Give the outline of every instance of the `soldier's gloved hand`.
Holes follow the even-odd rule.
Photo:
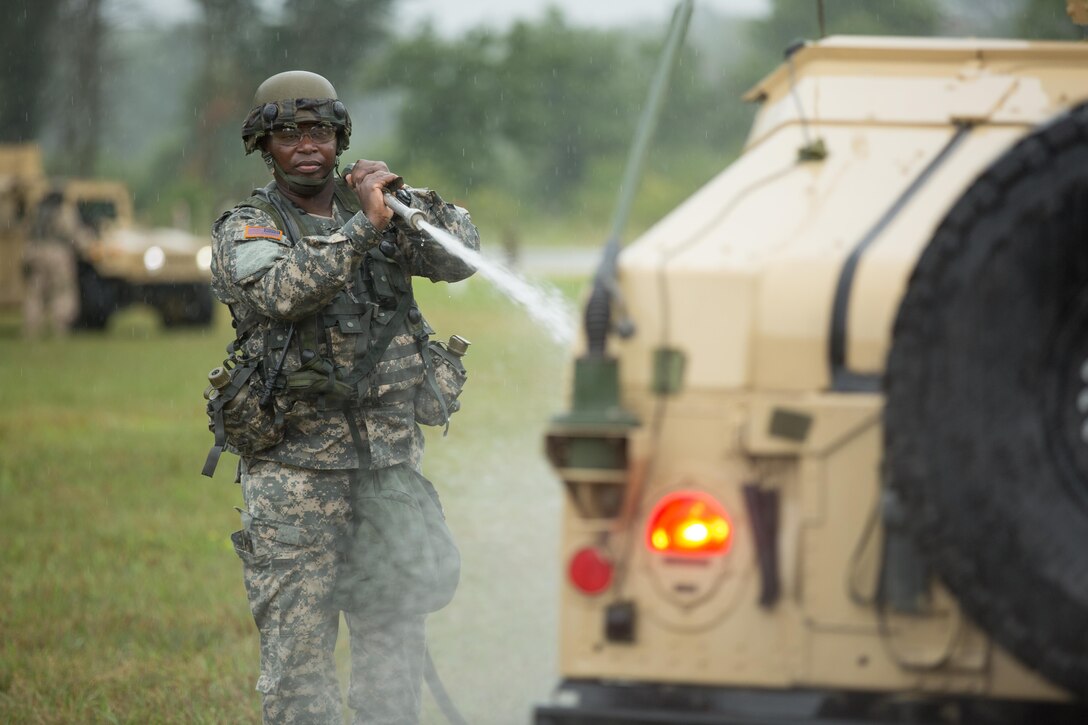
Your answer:
[[[403,181],[401,177],[391,172],[385,162],[360,159],[353,164],[350,172],[345,175],[345,180],[355,193],[365,214],[376,229],[383,230],[391,221],[393,213],[385,203],[383,192],[385,188],[395,189],[402,185]]]

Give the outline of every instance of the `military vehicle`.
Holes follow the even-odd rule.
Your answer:
[[[59,195],[61,204],[82,224],[83,232],[72,241],[77,251],[80,292],[80,311],[76,327],[103,329],[114,312],[137,302],[156,308],[166,326],[211,324],[213,307],[210,283],[211,241],[174,228],[145,229],[135,225],[130,191],[120,182],[91,179],[48,179],[42,169],[40,151],[35,144],[0,146],[0,208],[4,209],[0,235],[0,308],[18,309],[24,296],[21,268],[22,248],[31,232],[34,209],[47,194]]]
[[[621,252],[611,239],[586,306],[586,342],[574,362],[570,411],[552,420],[545,449],[566,491],[562,540],[560,682],[551,701],[535,709],[536,724],[563,723],[1088,722],[1088,344],[1088,43],[833,36],[801,45],[746,96],[760,106],[740,158]],[[1076,0],[1070,14],[1088,24],[1088,2]]]

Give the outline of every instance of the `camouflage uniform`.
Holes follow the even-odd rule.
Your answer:
[[[67,335],[79,312],[79,288],[75,244],[81,242],[86,233],[72,210],[46,201],[40,205],[24,251],[25,291],[23,315],[23,333],[32,339],[40,336],[46,324],[55,336]]]
[[[265,723],[340,723],[339,692],[333,660],[340,612],[329,601],[344,567],[354,525],[366,500],[360,491],[406,477],[418,480],[424,440],[415,419],[413,398],[425,376],[420,347],[430,330],[411,300],[411,275],[423,275],[435,281],[458,281],[474,271],[432,240],[393,223],[383,232],[376,231],[344,185],[337,186],[333,220],[312,216],[291,205],[272,185],[221,217],[213,227],[213,290],[232,309],[248,354],[264,358],[266,368],[286,351],[283,368],[289,389],[279,391],[275,404],[284,428],[283,441],[242,458],[243,529],[232,536],[243,566],[251,608],[261,634],[261,674],[256,688],[263,693]],[[349,701],[359,723],[416,723],[418,719],[424,647],[424,616],[414,614],[377,617],[345,612],[350,631],[352,667]],[[370,375],[351,383],[355,394],[347,404],[324,390],[297,394],[289,388],[312,355],[331,364],[325,370],[347,371],[391,323],[392,338]],[[480,238],[467,213],[426,190],[412,190],[412,205],[426,210],[431,220],[477,250]],[[291,345],[284,345],[290,322],[296,331]],[[397,314],[405,294],[410,304],[406,314]]]

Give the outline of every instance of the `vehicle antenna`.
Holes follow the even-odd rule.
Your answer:
[[[799,39],[786,48],[785,58],[789,76],[789,83],[790,93],[796,108],[803,140],[803,144],[798,151],[798,160],[803,161],[823,160],[827,155],[826,146],[822,138],[818,137],[814,139],[810,136],[808,120],[800,96],[797,91],[796,76],[794,57],[797,51],[805,47],[805,41]]]

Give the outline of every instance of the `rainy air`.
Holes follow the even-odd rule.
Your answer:
[[[325,725],[1081,725],[1088,714],[1088,0],[508,0],[0,0],[0,722]]]

